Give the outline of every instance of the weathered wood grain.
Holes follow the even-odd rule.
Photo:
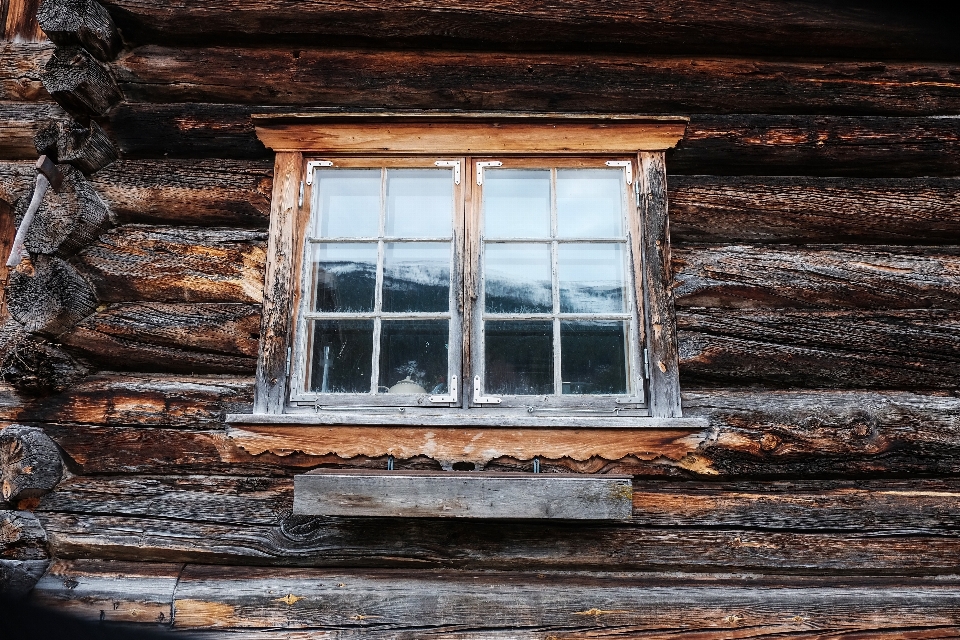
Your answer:
[[[50,157],[59,163],[68,163],[88,175],[118,160],[118,152],[113,143],[103,130],[95,121],[91,121],[88,127],[83,127],[74,121],[65,122],[57,121],[42,125],[35,137],[35,144],[39,153]]]
[[[0,510],[0,555],[0,559],[11,561],[42,560],[49,558],[46,535],[40,523],[31,511]]]
[[[50,560],[8,560],[0,559],[0,595],[8,601],[21,599],[28,595],[34,586],[44,574],[50,564]]]
[[[92,288],[71,264],[59,258],[38,254],[28,265],[26,259],[10,274],[6,292],[6,304],[12,318],[23,325],[28,332],[55,339],[94,312],[97,306],[97,298]]]
[[[108,11],[95,0],[42,0],[37,11],[37,18],[39,25],[49,39],[61,47],[82,46],[103,62],[111,60],[122,46],[120,36]]]
[[[25,196],[29,197],[35,184],[36,170],[36,162],[10,162],[0,161],[0,200],[9,207],[15,205],[20,198]],[[8,209],[4,211],[13,219],[12,209]]]
[[[104,302],[138,301],[177,302],[262,302],[267,233],[260,231],[249,231],[230,229],[209,229],[193,227],[152,227],[137,225],[125,225],[105,234],[78,257],[78,267],[95,289],[100,300]]]
[[[633,52],[752,54],[828,57],[866,56],[871,58],[940,59],[955,60],[960,49],[948,24],[949,7],[932,12],[896,4],[810,4],[802,1],[780,2],[678,2],[646,1],[626,5],[607,1],[561,0],[543,8],[512,0],[458,2],[453,6],[432,0],[361,4],[329,1],[304,4],[286,0],[235,2],[229,10],[215,0],[202,0],[174,8],[161,0],[103,0],[127,38],[140,42],[302,42],[309,44],[372,42],[427,46],[463,46],[502,49],[600,49]]]
[[[259,337],[260,307],[253,304],[216,304],[129,303],[112,305],[88,318],[60,338],[64,344],[108,369],[125,370],[209,373],[248,373],[254,371]]]
[[[674,290],[678,307],[876,309],[960,308],[960,247],[912,248],[878,246],[816,245],[799,248],[788,245],[688,245],[673,250]]]
[[[273,163],[264,161],[237,161],[216,159],[208,161],[196,160],[120,161],[97,173],[92,180],[98,191],[107,202],[111,210],[122,222],[164,224],[176,223],[192,225],[268,228]]]
[[[44,86],[54,100],[84,124],[92,117],[104,116],[112,106],[123,100],[123,95],[112,75],[110,68],[101,63],[82,47],[58,47],[46,64],[41,79]]]
[[[0,433],[0,477],[2,481],[0,495],[4,501],[14,504],[26,499],[38,497],[48,492],[58,484],[63,476],[64,468],[59,452],[53,441],[39,428],[15,424],[5,427]]]
[[[928,310],[894,311],[827,311],[684,309],[677,313],[682,385],[719,385],[747,384],[778,388],[792,387],[917,389],[956,388],[960,382],[960,315],[954,311]]]
[[[60,119],[68,117],[64,110],[55,103],[51,102],[0,102],[0,160],[30,160],[35,161],[37,154],[34,145],[34,136],[44,121],[52,119]]]
[[[25,397],[30,397],[41,403],[40,398],[69,389],[71,385],[89,373],[89,367],[63,350],[60,346],[40,337],[26,334],[26,329],[11,319],[0,331],[6,334],[0,351],[4,354],[0,364],[0,378]]]
[[[959,244],[960,237],[960,180],[949,178],[884,179],[733,176],[728,177],[671,175],[668,179],[671,234],[674,245],[685,243],[804,243]]]
[[[43,66],[54,50],[54,45],[50,42],[16,42],[5,39],[0,42],[0,101],[27,101],[50,100],[50,95],[44,87],[40,78]]]
[[[297,47],[287,48],[167,47],[147,44],[124,55],[115,62],[117,81],[128,100],[142,102],[202,102],[378,108],[397,104],[412,109],[437,109],[624,112],[631,113],[806,113],[864,115],[954,115],[960,103],[959,67],[949,63],[802,62],[758,59],[650,57],[556,53],[488,53],[478,52],[342,50]]]

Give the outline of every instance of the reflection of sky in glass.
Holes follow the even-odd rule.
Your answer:
[[[387,173],[386,235],[396,237],[450,237],[452,230],[453,181],[450,169],[389,169]]]
[[[532,313],[552,311],[552,292],[550,246],[546,244],[506,244],[486,243],[484,248],[485,278],[485,310],[489,313]]]
[[[377,243],[318,243],[313,246],[314,280],[314,311],[347,312],[373,311],[376,282]]]
[[[447,311],[449,307],[450,263],[450,243],[411,242],[411,243],[385,243],[384,269],[383,310],[391,312],[412,311]]]
[[[625,181],[622,169],[586,169],[564,170],[557,170],[557,227],[558,237],[573,238],[606,238],[623,236],[622,192]]]
[[[550,236],[550,170],[519,170],[485,169],[483,176],[484,235],[488,238],[545,238]]]
[[[610,312],[617,313],[625,311],[625,265],[623,244],[584,244],[560,244],[558,257],[561,311],[567,313],[599,313]]]
[[[317,192],[317,212],[313,232],[313,237],[377,237],[379,232],[381,170],[377,169],[321,169],[316,171],[317,178],[314,187]]]

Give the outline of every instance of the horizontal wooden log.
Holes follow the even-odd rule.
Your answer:
[[[95,0],[46,0],[41,2],[37,12],[38,23],[48,37],[60,47],[81,46],[103,61],[111,61],[122,45],[120,36],[108,11]]]
[[[85,320],[74,329],[60,338],[63,343],[107,369],[208,373],[249,373],[254,370],[259,336],[259,306],[252,304],[188,304],[132,303],[112,305]]]
[[[71,264],[59,258],[38,254],[32,261],[25,260],[11,273],[7,287],[7,306],[13,319],[22,324],[28,332],[50,338],[56,338],[94,312],[97,306],[97,298],[92,288]]]
[[[83,127],[74,121],[67,122],[59,121],[44,125],[38,132],[35,138],[35,144],[39,154],[48,156],[58,163],[68,163],[87,175],[91,174],[112,163],[118,159],[118,151],[111,140],[95,121],[91,121],[88,128]]]
[[[54,100],[82,123],[87,123],[91,117],[104,116],[112,106],[123,100],[123,95],[112,75],[110,68],[99,61],[83,48],[74,46],[57,48],[46,64],[41,78],[44,86]]]
[[[513,0],[459,2],[453,6],[433,0],[413,2],[383,2],[373,5],[338,2],[315,2],[308,5],[285,0],[266,3],[247,0],[233,4],[229,10],[213,0],[205,0],[175,9],[160,0],[104,0],[127,38],[141,42],[280,41],[313,44],[365,42],[484,47],[499,50],[506,48],[593,49],[652,52],[758,53],[790,56],[904,58],[908,59],[941,58],[953,60],[960,51],[941,6],[940,11],[911,10],[903,5],[846,3],[826,5],[762,0],[750,2],[642,2],[629,5],[568,0],[552,3],[549,8],[538,8]]]
[[[11,561],[36,560],[48,559],[47,540],[44,530],[34,514],[28,511],[0,510],[0,540],[3,544],[0,548],[0,559]]]
[[[867,309],[875,308],[904,309],[932,308],[960,309],[960,246],[915,249],[879,246],[815,245],[802,248],[784,245],[722,245],[698,246],[688,245],[674,250],[672,254],[676,303],[680,307],[786,308]]]
[[[78,267],[95,289],[100,300],[106,302],[135,301],[185,302],[262,302],[266,245],[266,232],[228,229],[208,229],[193,227],[152,227],[129,225],[114,229],[85,250],[78,258]]]
[[[672,175],[668,181],[671,237],[674,244],[743,242],[752,243],[818,243],[959,244],[960,238],[960,180],[948,178],[880,179],[844,178],[762,177],[755,176],[732,177]]]
[[[648,57],[576,54],[531,54],[428,52],[278,48],[166,47],[148,44],[120,57],[115,66],[118,84],[128,100],[144,102],[203,102],[377,108],[387,105],[415,109],[443,109],[624,112],[637,113],[796,113],[902,115],[953,115],[960,106],[960,84],[954,64],[849,62],[817,63],[752,59]]]
[[[16,335],[4,344],[0,353],[4,354],[0,363],[0,378],[15,389],[17,393],[41,403],[41,398],[70,388],[72,384],[89,373],[89,368],[85,363],[72,357],[61,348],[48,340],[32,335],[27,335],[26,330],[13,320],[5,327],[9,332],[11,324],[17,325],[18,330],[12,331]],[[17,398],[18,407],[22,408],[22,403],[27,401]],[[13,411],[12,407],[7,411]]]
[[[0,101],[27,101],[50,100],[50,95],[44,87],[40,78],[43,66],[54,50],[54,45],[50,42],[14,42],[10,40],[3,40],[0,44]]]
[[[268,224],[273,165],[272,161],[237,161],[216,159],[206,161],[200,160],[121,161],[97,173],[92,180],[98,191],[108,203],[111,210],[122,222],[164,224],[176,223],[194,225],[266,228]]]
[[[0,160],[28,160],[35,161],[37,155],[34,144],[34,138],[39,128],[47,121],[53,119],[61,119],[69,117],[57,103],[49,102],[0,102]]]
[[[960,315],[953,311],[825,311],[682,309],[677,314],[682,385],[713,384],[719,385],[752,384],[776,388],[790,387],[919,389],[954,388],[960,384]]]

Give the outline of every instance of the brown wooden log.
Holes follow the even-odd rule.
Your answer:
[[[3,501],[14,504],[22,500],[39,497],[51,490],[60,482],[64,469],[58,449],[54,443],[41,429],[16,424],[0,430],[0,474],[2,474],[2,484],[1,489]]]
[[[113,229],[78,257],[78,267],[93,286],[100,300],[106,302],[133,301],[188,302],[262,302],[266,245],[266,232],[188,227],[149,227],[130,225]]]
[[[960,106],[960,84],[952,64],[851,62],[815,63],[759,59],[644,57],[570,53],[532,54],[425,52],[285,48],[165,47],[150,44],[136,49],[116,61],[117,81],[127,99],[142,102],[194,102],[329,106],[333,107],[437,109],[628,112],[633,113],[809,113],[863,115],[927,115],[954,114]]]
[[[689,245],[673,251],[674,285],[679,307],[874,309],[878,308],[905,309],[929,308],[960,309],[960,247],[904,248],[879,246],[817,245],[800,248],[784,245],[744,245],[702,246]]]
[[[47,537],[40,523],[32,512],[28,511],[0,510],[0,539],[3,543],[0,553],[0,559],[9,561],[42,560],[49,558],[47,547]]]
[[[37,11],[37,20],[47,37],[61,47],[78,46],[84,48],[102,61],[112,60],[122,45],[119,34],[108,11],[95,0],[42,0]]]
[[[459,2],[454,6],[433,0],[377,3],[373,5],[338,2],[316,2],[306,5],[288,0],[234,2],[229,9],[214,0],[203,0],[174,8],[161,0],[104,0],[127,38],[139,42],[299,42],[322,45],[330,42],[367,43],[502,49],[596,49],[640,52],[780,55],[784,56],[851,57],[955,60],[959,49],[942,6],[938,12],[895,4],[808,4],[800,1],[702,2],[669,3],[646,1],[626,5],[609,2],[563,0],[541,8],[513,0]]]
[[[113,77],[109,68],[97,60],[87,51],[80,47],[57,48],[45,66],[41,79],[45,87],[53,99],[82,123],[87,123],[91,117],[104,116],[112,106],[123,100],[123,96]]]
[[[729,177],[672,175],[668,181],[671,234],[674,243],[780,243],[956,244],[960,243],[960,180],[947,178],[881,179],[777,177]]]
[[[39,0],[7,0],[1,6],[0,18],[3,18],[3,40],[9,40],[35,42],[43,41],[45,37],[38,24],[36,17]]]
[[[51,100],[41,81],[41,68],[54,50],[53,44],[49,42],[15,42],[11,40],[0,41],[0,100],[9,101],[24,101]]]
[[[82,277],[73,266],[59,258],[37,255],[28,266],[26,260],[10,274],[7,290],[7,304],[10,314],[30,332],[53,338],[59,336],[93,313],[97,307],[96,295],[92,288]]]
[[[677,313],[680,350],[681,385],[711,384],[716,385],[753,384],[773,388],[793,387],[919,389],[954,388],[960,384],[960,316],[954,311],[822,311],[695,309],[683,309]]]
[[[0,102],[0,160],[28,160],[35,161],[37,156],[33,141],[35,134],[44,121],[48,120],[69,117],[56,103],[50,102],[25,103],[19,102]]]
[[[68,389],[72,384],[86,375],[90,371],[86,365],[78,361],[50,342],[35,336],[27,336],[22,334],[14,341],[10,341],[2,352],[3,358],[0,364],[0,379],[12,386],[17,392],[29,397],[42,397]]]
[[[208,160],[121,161],[97,173],[92,180],[98,191],[121,222],[131,223],[199,225],[266,228],[269,220],[270,197],[272,188],[272,161],[235,161],[218,159]]]
[[[69,163],[83,173],[89,175],[109,165],[118,159],[118,152],[110,139],[95,121],[91,121],[87,129],[73,121],[67,122],[60,121],[47,123],[38,132],[35,138],[35,144],[39,154],[49,156],[59,163]]]

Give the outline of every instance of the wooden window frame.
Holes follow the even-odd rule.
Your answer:
[[[622,115],[462,113],[420,113],[412,114],[382,113],[319,113],[252,116],[259,137],[276,154],[260,345],[253,414],[227,416],[230,423],[270,425],[416,425],[558,427],[703,427],[701,420],[681,418],[675,317],[671,286],[664,152],[682,139],[687,118]],[[302,275],[303,235],[310,204],[309,193],[301,196],[307,158],[339,157],[479,159],[483,157],[535,157],[548,163],[550,157],[565,158],[590,156],[631,158],[638,188],[637,209],[638,233],[632,237],[642,258],[636,278],[642,338],[647,355],[647,417],[611,415],[595,416],[534,416],[499,412],[496,416],[470,408],[441,408],[432,413],[416,415],[393,408],[393,413],[329,412],[290,412],[288,403],[290,374],[289,357],[296,319],[296,298]],[[470,184],[472,164],[462,168],[462,182]],[[470,380],[461,382],[461,389],[472,385]]]

